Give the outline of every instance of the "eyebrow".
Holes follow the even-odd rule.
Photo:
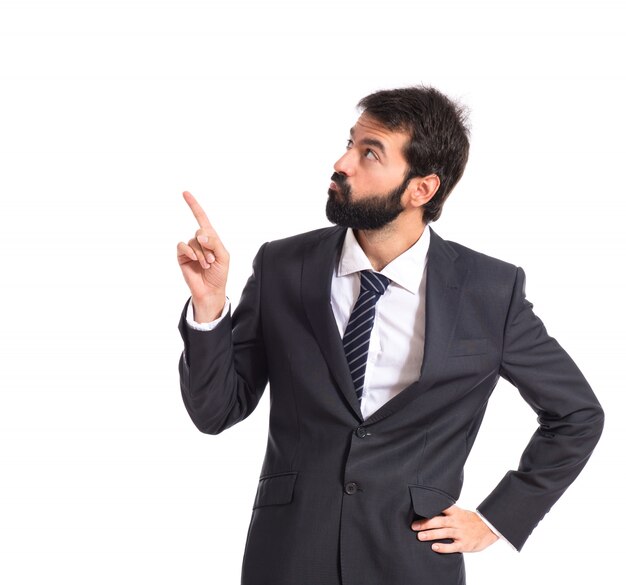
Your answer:
[[[376,139],[369,138],[365,138],[360,141],[362,144],[377,147],[384,154],[386,154],[384,144],[380,141]],[[353,138],[354,134],[354,126],[350,130],[350,134]]]

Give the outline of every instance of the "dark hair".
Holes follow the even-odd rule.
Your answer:
[[[377,91],[361,99],[358,106],[365,113],[390,130],[408,132],[411,137],[404,150],[404,155],[409,165],[409,177],[422,177],[433,173],[439,176],[440,186],[430,201],[423,206],[423,216],[424,224],[439,219],[444,202],[463,174],[469,154],[469,129],[467,108],[455,102],[434,88],[423,86]]]

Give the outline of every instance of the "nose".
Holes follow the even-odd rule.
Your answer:
[[[354,151],[352,149],[346,151],[341,158],[336,161],[333,168],[338,173],[348,176],[352,176],[354,173],[354,157],[350,154]]]

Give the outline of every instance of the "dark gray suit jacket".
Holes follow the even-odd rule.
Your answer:
[[[347,230],[331,227],[264,244],[254,258],[253,269],[236,310],[210,332],[194,331],[185,323],[186,304],[178,327],[185,343],[179,366],[183,402],[196,426],[204,433],[217,434],[252,414],[269,380],[271,401],[268,442],[252,512],[242,569],[243,585],[403,585],[413,584],[462,585],[465,581],[463,554],[435,554],[429,542],[419,542],[410,526],[414,519],[434,516],[457,501],[461,490],[464,466],[482,420],[490,396],[500,376],[512,382],[538,416],[539,426],[523,453],[518,470],[508,472],[477,509],[519,550],[529,534],[583,468],[601,434],[604,412],[576,364],[545,329],[525,297],[523,269],[444,240],[432,231],[427,269],[425,354],[419,379],[363,421],[330,303],[331,276]]]

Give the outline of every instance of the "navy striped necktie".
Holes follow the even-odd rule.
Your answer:
[[[360,402],[362,397],[364,381],[370,338],[375,316],[375,305],[386,289],[390,281],[386,276],[376,273],[371,270],[363,270],[361,274],[361,286],[360,293],[349,319],[343,338],[343,343],[347,361],[353,380],[357,396]]]

